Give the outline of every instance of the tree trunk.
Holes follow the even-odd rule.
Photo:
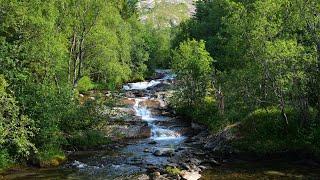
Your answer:
[[[224,113],[224,106],[225,108],[224,100],[224,96],[222,90],[221,92],[221,87],[219,87],[219,89],[216,93],[217,98],[218,102],[218,106],[219,112],[222,116]]]
[[[320,89],[320,39],[317,44],[317,70],[316,75],[317,73],[316,81],[316,85],[315,83],[317,91],[317,93],[316,91],[317,97],[317,116],[320,122],[320,91],[319,93]]]
[[[80,41],[79,54],[79,61],[78,72],[78,76],[77,80],[79,80],[81,77],[81,71],[83,60],[84,54],[84,50],[83,52],[84,46],[83,48],[84,44],[84,37],[82,36]]]
[[[71,43],[70,54],[70,55],[68,63],[68,82],[71,82],[72,84],[71,77],[71,71],[72,61],[74,54],[73,55],[76,44],[76,37],[74,33],[72,39]]]

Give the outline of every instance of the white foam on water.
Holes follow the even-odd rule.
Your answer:
[[[142,106],[141,103],[142,102],[146,100],[148,98],[136,98],[135,101],[135,106],[134,104],[133,108],[135,111],[135,115],[141,117],[142,120],[147,121],[151,121],[156,120],[156,119],[152,117],[151,111],[149,110],[148,109],[146,106]]]
[[[149,125],[151,129],[152,135],[149,139],[162,141],[167,140],[171,140],[178,141],[184,139],[184,136],[183,136],[178,132],[165,127],[157,126],[155,122],[167,120],[168,118],[153,116],[150,110],[145,106],[143,104],[144,101],[148,100],[148,97],[145,97],[141,98],[133,98],[135,101],[133,108],[135,112],[135,115],[141,117],[142,120],[148,122]],[[176,78],[176,75],[170,70],[163,70],[157,69],[156,73],[165,75],[162,79],[157,80],[153,80],[149,82],[130,83],[124,86],[123,88],[128,91],[131,90],[143,90],[157,85],[163,82],[163,81],[172,80]],[[161,108],[165,106],[165,102],[160,101]]]
[[[153,80],[149,82],[148,81],[142,82],[132,83],[128,83],[128,84],[123,86],[123,89],[127,91],[130,90],[146,90],[147,88],[155,86],[161,83],[162,82],[157,80]]]
[[[80,169],[82,169],[88,167],[88,165],[79,161],[75,160],[72,164],[72,166],[76,167]]]

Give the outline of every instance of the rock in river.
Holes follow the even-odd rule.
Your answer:
[[[199,172],[189,172],[184,170],[184,172],[183,170],[180,174],[182,178],[182,179],[187,180],[197,180],[201,178],[201,174],[200,176]]]
[[[153,154],[156,156],[173,156],[174,154],[174,149],[170,148],[158,148]]]

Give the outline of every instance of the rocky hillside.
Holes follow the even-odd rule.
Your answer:
[[[154,26],[159,28],[166,27],[170,27],[178,25],[181,22],[187,19],[195,12],[195,8],[194,4],[195,0],[140,0],[137,5],[140,13],[140,18],[142,22],[154,24]]]

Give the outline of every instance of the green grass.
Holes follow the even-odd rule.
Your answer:
[[[278,153],[288,152],[297,153],[302,152],[309,155],[320,157],[320,123],[316,116],[317,113],[314,110],[310,109],[310,119],[307,126],[301,128],[301,116],[291,108],[287,108],[286,112],[289,122],[287,127],[278,107],[271,107],[264,109],[258,109],[246,115],[243,113],[239,113],[237,117],[235,112],[230,113],[230,111],[225,112],[223,116],[219,114],[215,100],[207,97],[201,106],[197,107],[181,107],[177,109],[178,113],[184,116],[188,119],[192,119],[197,122],[206,125],[212,132],[214,134],[220,131],[230,124],[237,122],[241,122],[240,125],[232,130],[240,138],[232,142],[232,146],[241,152],[250,153],[254,155],[261,156]]]
[[[38,158],[40,167],[55,167],[61,165],[64,161],[65,163],[66,157],[64,153],[59,147],[49,146],[42,149],[38,152]]]

